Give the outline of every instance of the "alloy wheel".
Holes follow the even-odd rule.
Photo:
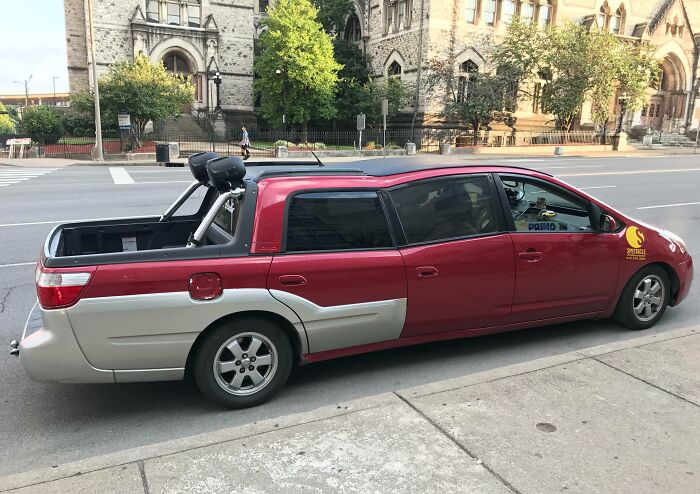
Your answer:
[[[632,298],[633,310],[636,318],[642,322],[647,322],[655,318],[662,309],[665,298],[665,289],[664,284],[659,276],[652,274],[642,279],[636,288]]]
[[[237,334],[224,342],[219,348],[215,355],[213,363],[213,370],[216,381],[226,392],[238,396],[247,396],[257,393],[268,385],[272,380],[277,370],[278,362],[277,350],[269,338],[259,333],[251,332]]]

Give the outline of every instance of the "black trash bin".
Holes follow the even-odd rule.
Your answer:
[[[155,146],[156,158],[156,162],[161,163],[167,163],[169,160],[169,144],[156,144]]]

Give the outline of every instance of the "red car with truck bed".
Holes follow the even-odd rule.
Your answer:
[[[264,163],[244,165],[238,158],[220,158],[205,152],[189,159],[196,180],[161,217],[73,223],[58,226],[49,234],[36,272],[38,301],[27,322],[21,340],[10,345],[33,380],[72,383],[111,383],[181,379],[191,372],[204,395],[229,408],[248,407],[267,400],[284,385],[293,366],[342,356],[427,342],[467,337],[590,318],[612,318],[630,329],[645,329],[659,321],[667,307],[679,304],[689,292],[693,274],[692,260],[682,240],[674,234],[634,220],[581,191],[545,173],[510,166],[443,166],[424,163],[421,158],[370,160],[343,166],[302,163]],[[188,216],[173,215],[199,186],[208,188],[198,213]]]

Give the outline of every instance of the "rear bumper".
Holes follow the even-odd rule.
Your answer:
[[[65,310],[56,310],[44,311],[36,303],[27,320],[19,347],[19,356],[22,367],[30,379],[40,382],[87,383],[115,383],[114,375],[111,370],[102,370],[92,367],[85,358],[77,343]]]
[[[673,306],[677,305],[686,298],[690,290],[692,283],[694,274],[693,261],[691,257],[689,256],[687,261],[678,265],[677,270],[679,281],[679,289],[673,302]]]

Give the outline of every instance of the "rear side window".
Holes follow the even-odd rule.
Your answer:
[[[400,219],[407,240],[409,244],[439,241],[493,233],[500,230],[488,178],[484,176],[460,177],[424,182],[399,188],[389,192]]]
[[[288,211],[286,247],[287,252],[312,251],[350,250],[393,248],[393,243],[385,213],[377,193],[370,191],[368,192],[324,192],[299,194],[293,197]]]

